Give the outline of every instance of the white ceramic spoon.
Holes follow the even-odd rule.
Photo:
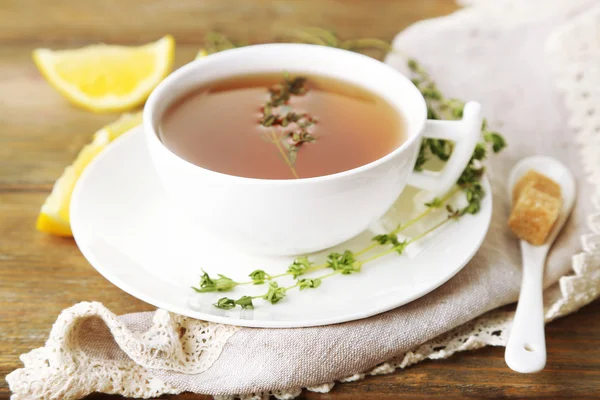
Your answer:
[[[543,293],[543,275],[546,258],[549,249],[570,214],[576,196],[575,181],[570,171],[562,164],[553,158],[540,156],[533,156],[520,161],[511,171],[508,184],[509,198],[512,203],[512,193],[514,186],[521,176],[532,169],[552,179],[560,185],[563,203],[560,214],[545,243],[539,246],[535,246],[524,241],[520,242],[523,265],[523,275],[518,305],[505,352],[505,361],[512,370],[523,373],[530,373],[537,372],[543,369],[546,363],[546,350],[544,328]]]

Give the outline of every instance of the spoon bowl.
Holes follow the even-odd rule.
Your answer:
[[[527,172],[532,169],[546,176],[556,182],[561,188],[561,193],[563,204],[558,218],[547,238],[544,245],[536,247],[545,247],[549,249],[558,234],[569,216],[576,198],[576,187],[575,180],[570,170],[556,159],[545,156],[531,156],[520,161],[514,166],[509,175],[508,190],[508,197],[512,207],[512,192],[515,185],[522,176]]]
[[[568,168],[558,161],[552,158],[543,156],[533,156],[522,160],[514,166],[509,176],[508,189],[509,201],[512,206],[512,194],[514,186],[524,174],[530,170],[534,170],[546,176],[556,182],[561,187],[562,207],[558,217],[543,245],[535,246],[525,241],[520,241],[523,263],[523,276],[518,305],[505,352],[505,361],[510,368],[520,373],[531,373],[540,371],[544,368],[546,361],[546,350],[544,330],[543,289],[543,274],[547,253],[571,213],[576,197],[576,186],[574,177]]]

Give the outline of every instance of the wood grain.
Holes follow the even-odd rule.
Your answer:
[[[319,1],[291,0],[284,1],[252,0],[205,1],[189,0],[168,1],[162,0],[78,0],[3,0],[0,10],[0,43],[69,43],[74,44],[86,41],[101,41],[127,43],[155,40],[166,32],[173,34],[179,43],[197,43],[206,31],[216,29],[237,38],[253,41],[270,41],[290,27],[317,26],[335,30],[344,37],[375,36],[383,38],[391,38],[410,23],[426,17],[448,14],[456,8],[452,0],[369,0],[329,0]]]
[[[180,0],[176,1],[70,0],[1,0],[0,5],[0,295],[0,399],[9,399],[9,392],[3,376],[22,365],[17,356],[43,344],[58,313],[76,302],[87,300],[100,301],[118,314],[154,309],[114,287],[90,267],[72,240],[47,236],[34,231],[34,223],[39,209],[55,180],[97,129],[116,116],[94,114],[72,107],[42,79],[31,62],[31,51],[37,47],[65,48],[92,42],[139,43],[153,40],[167,33],[174,34],[178,43],[176,64],[181,65],[192,59],[204,34],[210,30],[219,30],[235,38],[251,41],[269,41],[277,39],[286,28],[312,25],[335,29],[344,38],[369,36],[390,39],[400,30],[417,20],[446,14],[456,9],[452,0],[372,0],[324,0],[320,1],[288,0],[271,1],[257,0]],[[415,399],[492,398],[598,398],[600,390],[600,303],[596,302],[575,314],[553,323],[548,328],[548,366],[541,374],[521,375],[509,371],[503,362],[503,348],[489,348],[456,356],[448,360],[422,363],[401,372],[336,386],[330,394],[305,393],[305,399]],[[203,395],[163,396],[167,399],[209,399]],[[116,399],[120,396],[92,395],[89,399]]]

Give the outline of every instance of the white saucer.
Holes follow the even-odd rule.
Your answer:
[[[492,210],[491,190],[487,178],[483,183],[486,194],[479,214],[463,216],[458,222],[451,221],[432,234],[408,247],[404,255],[391,254],[365,265],[359,274],[337,276],[324,280],[319,288],[302,291],[290,291],[285,299],[274,306],[262,300],[255,300],[255,310],[222,310],[211,305],[219,298],[225,296],[237,298],[247,294],[254,295],[266,292],[266,285],[237,287],[232,293],[196,294],[190,287],[198,284],[202,268],[212,276],[221,273],[239,281],[248,281],[247,274],[256,269],[262,269],[272,274],[284,272],[292,259],[284,257],[267,257],[245,254],[214,237],[199,226],[192,226],[170,206],[158,182],[147,151],[141,127],[136,127],[115,141],[87,167],[76,186],[71,203],[71,222],[75,239],[84,256],[103,276],[126,292],[157,307],[194,318],[221,323],[252,327],[285,328],[324,325],[360,319],[398,307],[426,294],[450,279],[471,259],[482,243],[490,223]],[[339,246],[338,250],[348,249],[357,251],[370,244],[374,235],[393,228],[401,221],[406,221],[422,210],[415,210],[414,204],[423,204],[422,194],[408,187],[385,217],[368,231]],[[445,214],[441,211],[416,229],[425,229]],[[310,257],[318,261],[325,256],[325,252]],[[293,280],[289,279],[280,283],[287,285]],[[316,277],[325,272],[313,272]]]

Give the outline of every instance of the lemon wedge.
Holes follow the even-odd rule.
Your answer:
[[[106,126],[95,133],[93,141],[82,149],[73,163],[65,169],[63,173],[56,182],[51,193],[46,200],[42,207],[38,217],[36,226],[39,231],[61,236],[72,236],[69,213],[71,196],[76,183],[81,174],[85,168],[93,159],[97,155],[111,142],[132,128],[141,124],[142,120],[142,112],[133,114],[125,114],[116,121]]]
[[[122,111],[131,109],[143,103],[154,88],[170,71],[173,63],[175,44],[172,36],[168,35],[155,42],[137,47],[98,44],[76,49],[55,51],[48,49],[36,49],[33,53],[33,59],[38,68],[47,81],[73,104],[95,112]]]

